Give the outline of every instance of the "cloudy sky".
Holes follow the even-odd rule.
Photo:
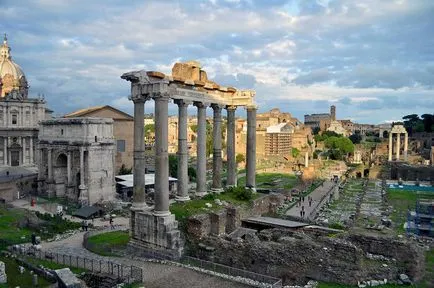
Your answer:
[[[277,106],[303,120],[303,114],[327,112],[331,104],[336,104],[338,118],[367,123],[377,123],[398,119],[409,113],[434,113],[434,0],[231,0],[182,0],[102,1],[72,0],[0,0],[0,31],[8,34],[13,58],[24,70],[30,84],[32,97],[44,92],[49,107],[59,115],[89,106],[108,104],[131,113],[133,106],[128,100],[129,84],[119,77],[124,72],[141,69],[156,70],[169,73],[174,62],[196,59],[200,61],[210,77],[222,85],[255,89],[260,113]],[[176,112],[175,105],[170,105],[171,113]],[[149,105],[146,112],[151,112]]]

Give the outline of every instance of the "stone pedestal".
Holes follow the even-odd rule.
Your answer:
[[[175,215],[171,214],[166,216],[156,216],[150,211],[145,211],[135,210],[131,209],[131,239],[129,243],[130,248],[135,256],[149,257],[151,258],[180,259],[183,252],[183,243],[180,232],[178,229],[178,223],[175,219]]]
[[[0,284],[4,284],[7,283],[7,279],[6,270],[5,270],[6,268],[4,262],[0,261]]]

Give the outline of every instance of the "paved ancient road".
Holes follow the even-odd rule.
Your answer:
[[[304,207],[305,214],[304,218],[306,219],[310,217],[312,212],[314,212],[315,208],[322,203],[320,203],[320,202],[323,196],[328,193],[333,186],[338,184],[328,180],[326,180],[322,186],[320,186],[316,189],[310,194],[308,195],[313,198],[312,204],[313,205],[309,206],[308,196],[305,196],[304,203],[302,200],[301,205],[296,205],[294,206],[286,212],[286,216],[287,215],[295,217],[300,217],[300,210],[301,212],[303,205]]]

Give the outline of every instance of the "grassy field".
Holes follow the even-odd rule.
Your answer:
[[[19,266],[15,260],[11,258],[0,257],[0,261],[4,262],[6,267],[7,281],[7,285],[0,284],[0,288],[7,287],[32,287],[32,276],[27,268],[22,275],[19,272]],[[52,284],[43,278],[38,276],[38,280],[39,286],[37,287],[47,287]]]
[[[77,223],[65,220],[59,217],[53,217],[47,214],[36,214],[40,220],[44,220],[46,222],[38,227],[30,228],[26,226],[26,219],[30,213],[34,213],[23,209],[13,208],[7,208],[3,206],[0,206],[0,250],[4,250],[8,246],[21,243],[30,242],[32,233],[34,233],[38,236],[41,236],[41,239],[45,239],[53,237],[54,235],[66,232],[68,230],[80,228],[80,223]]]
[[[237,199],[233,193],[228,192],[224,192],[219,194],[209,194],[199,199],[193,199],[184,203],[180,202],[174,203],[170,205],[170,210],[175,216],[177,220],[181,220],[193,215],[201,213],[216,211],[222,209],[222,206],[218,206],[214,201],[217,199],[233,204],[238,205],[249,205],[251,202],[251,200],[243,200]],[[263,194],[257,193],[253,195],[253,199],[259,198]],[[213,206],[210,208],[206,207],[205,203],[209,203]]]
[[[96,235],[88,238],[88,249],[94,253],[104,256],[118,256],[118,253],[116,253],[116,250],[121,250],[125,249],[128,243],[129,239],[129,231],[114,231],[113,232],[109,232],[101,234]]]
[[[19,228],[19,222],[23,220],[25,216],[26,211],[19,209],[7,209],[3,207],[0,207],[0,250],[4,250],[7,246],[11,245],[25,242],[29,242],[32,231],[26,228]]]
[[[258,188],[281,188],[290,189],[296,185],[298,180],[295,175],[290,174],[274,173],[261,173],[256,175],[256,183]],[[239,186],[245,185],[246,177],[241,177],[238,181]]]
[[[430,192],[415,191],[411,191],[392,189],[387,190],[389,204],[394,207],[393,213],[391,215],[391,219],[394,224],[395,231],[399,233],[405,233],[403,226],[407,218],[408,209],[414,210],[416,205],[417,199],[434,199],[434,193]]]

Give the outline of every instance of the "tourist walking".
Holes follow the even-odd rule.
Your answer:
[[[113,221],[114,223],[113,218],[110,214],[110,216],[109,221],[111,229],[113,230],[114,228]]]

